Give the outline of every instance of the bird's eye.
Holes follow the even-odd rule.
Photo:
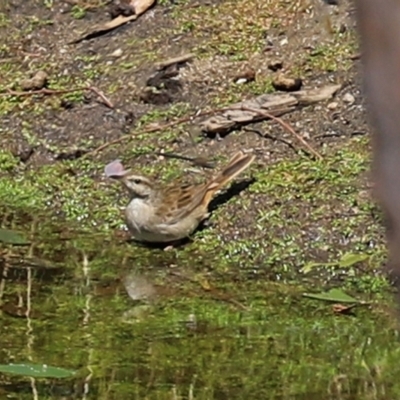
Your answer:
[[[135,179],[132,181],[136,184],[140,184],[141,182],[141,180],[139,179]]]

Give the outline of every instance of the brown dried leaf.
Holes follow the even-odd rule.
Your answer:
[[[349,314],[354,307],[357,305],[355,304],[349,305],[345,305],[341,304],[337,303],[339,304],[334,304],[332,307],[333,312],[337,314]]]

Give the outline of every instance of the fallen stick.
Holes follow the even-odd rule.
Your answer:
[[[189,53],[160,62],[156,65],[156,69],[159,70],[165,69],[170,66],[176,64],[180,64],[191,60],[196,56],[192,53]]]
[[[285,129],[290,133],[307,148],[309,152],[313,154],[316,158],[322,160],[323,158],[307,141],[298,134],[295,131],[290,125],[285,122],[280,118],[275,116],[270,113],[263,110],[255,109],[248,107],[242,106],[241,108],[242,110],[252,112],[256,114],[265,116],[272,120],[273,120],[278,123]]]
[[[91,91],[101,98],[105,105],[113,110],[114,106],[108,98],[97,88],[93,86],[85,86],[87,87],[82,87],[67,89],[56,90],[44,88],[43,89],[24,92],[16,91],[9,89],[4,93],[0,93],[0,96],[12,96],[25,97],[39,94],[50,95],[57,95],[71,93],[79,91]]]
[[[238,110],[238,107],[226,107],[228,108],[215,109],[208,111],[201,112],[187,117],[183,117],[174,121],[161,125],[156,126],[152,126],[141,130],[140,133],[151,133],[164,130],[184,123],[193,121],[195,119],[206,116],[227,111]],[[108,147],[133,138],[138,133],[134,133],[125,135],[106,143],[87,153],[82,157],[86,157],[90,155],[93,155],[103,150]],[[282,111],[282,110],[278,109],[272,111],[278,113]],[[273,115],[268,113],[268,118],[270,118],[269,115]]]

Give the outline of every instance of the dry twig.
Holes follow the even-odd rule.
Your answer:
[[[240,108],[236,107],[229,107],[218,109],[214,109],[209,111],[199,112],[193,115],[187,117],[183,117],[171,122],[162,125],[152,126],[143,129],[140,133],[151,133],[164,130],[184,123],[193,121],[195,119],[211,115],[218,113],[222,113],[228,111],[237,110]],[[105,143],[97,148],[87,153],[83,157],[95,154],[101,151],[110,146],[133,138],[135,134],[127,134],[109,142]],[[272,114],[268,113],[268,115],[262,113],[264,112],[260,110],[260,115],[263,115],[270,119]],[[279,109],[272,111],[278,113],[283,110]],[[274,120],[277,117],[273,117]]]
[[[266,111],[258,109],[254,109],[249,107],[242,106],[241,108],[242,110],[252,112],[259,115],[262,115],[271,119],[277,122],[285,129],[299,140],[303,145],[303,146],[307,148],[309,152],[313,154],[317,159],[323,159],[323,157],[303,138],[297,133],[294,130],[288,123],[284,122],[281,118],[277,117]]]
[[[190,61],[194,58],[194,54],[190,53],[175,57],[161,62],[156,65],[156,69],[159,70],[165,69],[171,66],[171,65],[184,63]]]
[[[39,94],[50,95],[57,95],[76,92],[79,91],[91,91],[101,98],[104,104],[113,110],[114,106],[108,98],[97,88],[93,86],[87,86],[85,87],[80,87],[68,89],[55,90],[51,89],[43,88],[43,89],[24,92],[16,91],[9,89],[5,92],[0,94],[0,96],[14,96],[25,97]]]
[[[224,111],[225,109],[219,110],[213,110],[206,112],[198,113],[194,115],[187,117],[183,117],[171,122],[161,125],[151,126],[142,130],[141,129],[141,133],[150,133],[160,131],[178,125],[191,121],[196,118],[204,116],[213,114],[220,111]],[[110,146],[124,141],[130,139],[135,135],[131,134],[127,134],[109,142],[103,144],[85,155],[84,157],[95,154],[101,151]]]

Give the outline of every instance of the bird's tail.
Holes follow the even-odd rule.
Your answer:
[[[216,177],[209,182],[207,189],[207,198],[209,195],[210,201],[212,196],[226,184],[233,179],[248,167],[254,161],[255,157],[253,154],[245,154],[240,151],[233,156],[229,162]]]

